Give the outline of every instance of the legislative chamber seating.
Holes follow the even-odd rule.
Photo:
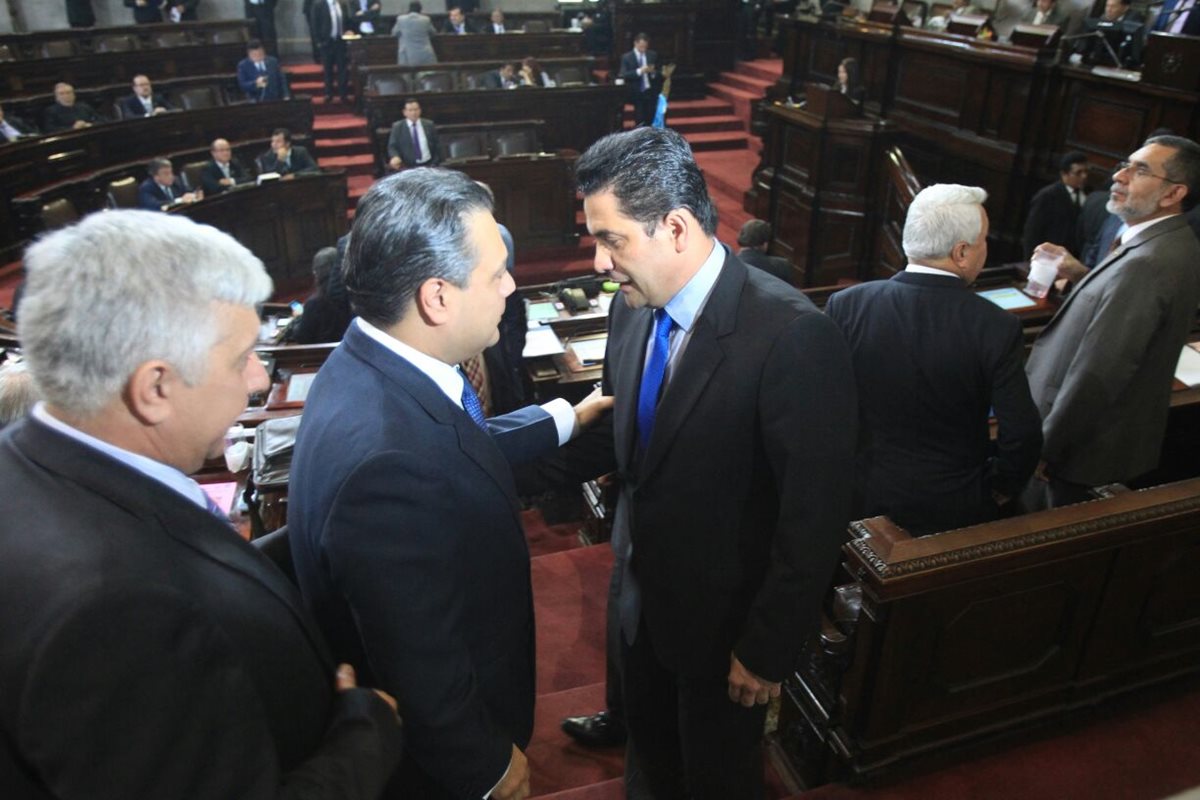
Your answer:
[[[435,65],[413,66],[391,64],[365,67],[355,70],[352,76],[358,105],[365,108],[365,95],[394,96],[412,92],[478,90],[488,89],[484,79],[486,75],[509,61],[488,59],[439,63]],[[560,71],[575,84],[594,84],[595,58],[590,56],[571,56],[573,57],[539,59],[543,69],[556,78]]]

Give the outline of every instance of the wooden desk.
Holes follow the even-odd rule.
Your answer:
[[[196,43],[208,44],[235,39],[245,42],[249,39],[250,22],[243,19],[228,19],[140,25],[136,24],[89,28],[44,30],[20,33],[0,33],[0,45],[7,46],[16,60],[43,60],[38,49],[47,42],[71,41],[79,53],[85,55],[98,52],[97,40],[123,36],[132,37],[140,50],[156,50],[154,39],[163,34],[183,34]]]
[[[279,293],[300,290],[312,284],[312,258],[319,249],[332,245],[347,231],[346,212],[347,186],[345,172],[338,170],[297,176],[292,180],[272,181],[261,186],[232,190],[190,205],[174,207],[170,213],[181,214],[199,223],[211,225],[230,234],[263,261]]]
[[[423,115],[439,124],[540,119],[545,121],[545,140],[541,143],[546,150],[572,149],[581,152],[602,136],[619,130],[626,94],[624,86],[607,85],[599,86],[542,88],[506,91],[461,91],[416,93],[412,96],[420,101]],[[393,95],[381,96],[366,92],[365,109],[370,128],[388,127],[401,118],[405,97]]]
[[[518,61],[530,55],[540,59],[562,57],[580,57],[585,55],[583,37],[579,32],[556,31],[545,33],[512,33],[500,35],[484,34],[465,36],[437,34],[431,38],[439,63],[423,66],[423,70],[442,69],[442,62],[473,61]],[[371,66],[397,65],[398,39],[385,35],[373,35],[349,42],[349,53],[351,64],[355,71]]]

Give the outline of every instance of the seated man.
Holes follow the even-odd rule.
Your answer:
[[[222,193],[237,185],[252,183],[254,178],[233,155],[230,143],[226,139],[218,138],[212,142],[210,150],[211,160],[206,163],[201,173],[202,192],[211,197]]]
[[[277,173],[285,179],[293,178],[295,174],[319,172],[319,167],[305,148],[299,145],[293,145],[290,131],[285,128],[279,128],[273,131],[269,150],[258,157],[259,173]]]
[[[1034,0],[1033,5],[1022,15],[1020,22],[1025,24],[1057,26],[1061,28],[1068,23],[1068,13],[1060,8],[1056,0]]]
[[[485,88],[496,89],[510,89],[515,88],[521,84],[517,77],[514,64],[510,63],[505,63],[496,70],[489,72],[485,75],[484,82]]]
[[[158,0],[123,0],[123,5],[133,10],[135,24],[150,24],[161,23],[163,19],[161,8],[163,4]]]
[[[983,206],[987,194],[980,188],[941,184],[921,190],[910,206],[903,233],[903,247],[910,264],[889,280],[864,283],[831,295],[825,312],[841,328],[851,348],[859,394],[860,423],[855,488],[855,518],[886,515],[916,536],[994,520],[1034,472],[1041,446],[1041,424],[1023,369],[1023,335],[1019,319],[969,290],[986,262],[988,221]],[[993,409],[999,429],[994,446],[989,437],[989,409]]]
[[[98,213],[38,241],[27,250],[28,290],[22,302],[21,337],[26,361],[46,399],[0,438],[0,603],[9,610],[0,625],[0,760],[6,798],[278,798],[303,787],[305,797],[376,799],[401,755],[401,733],[389,698],[357,687],[349,666],[336,667],[297,591],[262,553],[242,539],[190,475],[223,450],[223,436],[253,394],[270,383],[254,351],[260,323],[254,306],[270,297],[271,283],[261,262],[229,236],[183,218],[135,211]]]
[[[171,162],[164,158],[155,158],[148,165],[149,177],[140,184],[138,194],[138,205],[141,209],[153,211],[164,211],[177,203],[192,203],[203,198],[203,192],[189,192],[179,179],[175,176]]]
[[[490,18],[490,22],[486,29],[487,33],[502,34],[507,32],[504,19],[504,12],[499,8],[495,8],[491,13]]]
[[[395,122],[390,133],[388,143],[389,169],[398,170],[403,167],[428,166],[436,166],[440,161],[436,128],[433,122],[427,119],[422,119],[420,103],[414,98],[407,98],[403,107],[404,120]]]
[[[470,26],[466,19],[464,12],[459,6],[451,6],[448,11],[448,17],[443,26],[440,32],[447,34],[470,34],[475,32]]]
[[[76,100],[75,90],[70,83],[60,82],[54,87],[55,103],[46,109],[43,118],[43,128],[48,134],[65,130],[86,128],[99,121],[97,113],[86,103]]]
[[[163,6],[167,20],[173,22],[194,21],[198,20],[196,8],[201,0],[168,0]]]
[[[6,115],[2,106],[0,106],[0,144],[14,142],[22,138],[30,137],[38,135],[37,129],[20,118]]]
[[[150,79],[144,73],[134,76],[132,83],[133,93],[120,101],[118,105],[123,119],[131,119],[158,115],[172,109],[165,97],[154,93]]]
[[[1077,256],[1081,250],[1078,238],[1078,220],[1085,203],[1085,189],[1089,172],[1087,156],[1080,152],[1071,152],[1061,157],[1059,165],[1060,179],[1042,188],[1032,198],[1022,235],[1023,257],[1030,258],[1036,247],[1044,242],[1051,242],[1065,248]]]
[[[772,226],[763,220],[753,219],[747,221],[739,231],[737,242],[740,248],[737,255],[746,264],[758,268],[783,280],[789,284],[793,283],[793,270],[789,261],[784,258],[766,255],[771,240]]]
[[[944,30],[947,26],[951,17],[956,16],[978,15],[984,13],[975,5],[968,0],[951,0],[951,6],[944,14],[931,16],[925,23],[925,27],[934,30]]]
[[[290,99],[291,93],[287,79],[275,57],[267,55],[263,43],[255,39],[247,42],[247,57],[240,61],[237,68],[237,77],[239,86],[249,102],[260,102]]]

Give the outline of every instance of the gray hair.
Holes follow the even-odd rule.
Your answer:
[[[0,429],[24,416],[40,398],[24,360],[0,366]]]
[[[979,210],[987,198],[987,193],[983,188],[952,184],[935,184],[924,189],[916,195],[909,208],[903,231],[903,247],[906,257],[911,261],[937,260],[948,257],[955,246],[960,242],[973,243],[979,236],[982,229],[982,217]]]
[[[417,167],[376,182],[358,204],[343,267],[343,278],[354,311],[373,325],[388,327],[403,319],[420,285],[430,278],[441,278],[456,286],[466,287],[478,257],[469,238],[466,216],[475,211],[492,211],[489,194],[461,171]]]
[[[148,360],[162,359],[173,365],[190,386],[204,379],[208,353],[219,337],[213,314],[213,303],[253,306],[269,298],[273,285],[260,260],[228,235],[178,216],[131,210],[97,213],[41,239],[27,250],[24,262],[29,276],[20,309],[19,332],[25,357],[40,393],[53,405],[80,416],[95,414],[117,396],[137,367]]]

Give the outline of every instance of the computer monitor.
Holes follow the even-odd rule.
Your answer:
[[[1084,32],[1097,34],[1093,38],[1081,40],[1085,43],[1084,59],[1089,64],[1135,68],[1142,64],[1143,54],[1144,25],[1140,22],[1126,21],[1108,21],[1101,18],[1090,17],[1084,20]],[[1113,65],[1113,53],[1119,62]]]

